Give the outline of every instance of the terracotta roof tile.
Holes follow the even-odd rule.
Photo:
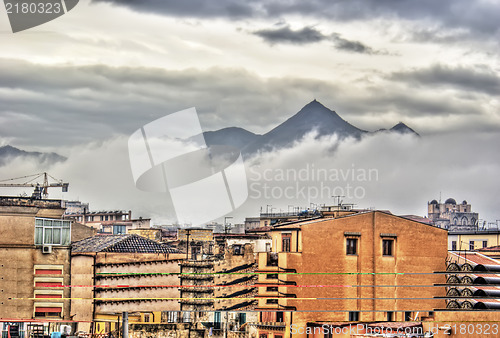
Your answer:
[[[129,235],[98,235],[76,242],[72,244],[72,252],[76,253],[91,252],[110,252],[133,253],[179,253],[178,250],[167,245],[133,234]]]

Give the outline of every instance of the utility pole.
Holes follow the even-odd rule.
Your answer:
[[[187,248],[186,253],[186,260],[190,259],[189,258],[189,243],[190,229],[186,229],[186,233],[187,239],[186,244]]]
[[[122,338],[129,338],[128,331],[128,312],[123,312],[122,315]]]
[[[224,332],[224,338],[227,338],[228,324],[228,318],[229,312],[226,311],[225,313],[225,317]]]

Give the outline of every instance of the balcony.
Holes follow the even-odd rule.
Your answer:
[[[210,268],[214,266],[214,261],[212,260],[186,260],[178,264],[183,267],[199,267]]]
[[[258,258],[258,271],[262,272],[273,271],[278,271],[278,255],[277,253],[265,252],[260,252]]]

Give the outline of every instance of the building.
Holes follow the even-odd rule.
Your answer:
[[[65,285],[70,285],[70,249],[71,241],[85,238],[94,234],[93,230],[83,225],[62,219],[64,211],[61,200],[34,199],[21,197],[0,197],[0,252],[1,272],[0,287],[1,293],[0,320],[10,322],[8,330],[14,330],[28,336],[32,332],[47,332],[51,330],[57,330],[62,325],[70,325],[71,320],[69,298],[72,291]],[[60,321],[49,326],[48,321]]]
[[[444,282],[444,276],[432,272],[444,271],[447,254],[447,232],[443,229],[380,211],[363,211],[333,218],[324,217],[275,226],[270,232],[272,239],[272,252],[259,253],[258,271],[259,275],[259,301],[257,309],[261,311],[261,317],[257,325],[260,338],[290,337],[290,325],[294,324],[303,327],[313,322],[343,322],[404,321],[414,316],[414,311],[419,311],[421,316],[430,316],[436,308],[444,307],[444,300],[433,297],[445,295],[444,288],[417,287]]]
[[[178,248],[182,248],[181,250],[189,253],[189,256],[192,260],[205,259],[212,256],[214,253],[214,238],[212,229],[200,228],[187,228],[185,229],[178,229],[177,232]]]
[[[69,213],[65,214],[64,218],[74,220],[82,223],[90,227],[93,227],[97,229],[99,233],[106,234],[128,234],[130,229],[146,229],[150,228],[150,219],[140,217],[137,219],[132,219],[132,211],[113,210],[115,211],[101,211],[89,212],[88,207],[83,209],[83,212]]]
[[[86,214],[88,212],[89,208],[89,203],[83,203],[80,201],[63,201],[62,205],[65,209],[65,211],[64,215],[82,214]],[[81,222],[82,220],[83,219],[78,220]]]
[[[119,320],[119,315],[123,312],[145,313],[152,320],[161,318],[161,311],[176,312],[180,311],[179,302],[178,275],[180,271],[179,264],[185,256],[175,249],[168,246],[137,235],[99,235],[77,242],[73,243],[71,255],[71,285],[76,286],[71,289],[71,317],[78,322],[78,330],[94,333],[106,333],[116,329],[115,325]]]
[[[443,203],[433,200],[428,203],[428,218],[432,220],[436,226],[444,229],[448,229],[451,231],[476,230],[478,229],[478,224],[479,214],[471,211],[471,205],[464,200],[460,205],[453,198],[449,198]]]
[[[448,250],[454,251],[475,250],[496,246],[500,245],[500,229],[495,229],[483,230],[479,229],[474,231],[468,230],[456,230],[448,232]]]

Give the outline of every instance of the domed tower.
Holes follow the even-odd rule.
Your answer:
[[[428,202],[428,218],[434,220],[439,218],[440,211],[440,207],[438,201],[434,199],[430,202]]]
[[[445,204],[455,205],[457,204],[456,200],[452,198],[448,198],[445,202]]]

